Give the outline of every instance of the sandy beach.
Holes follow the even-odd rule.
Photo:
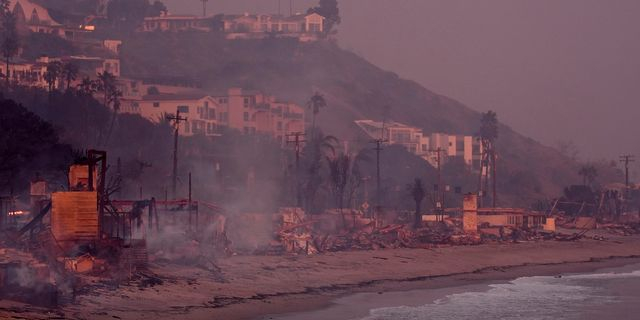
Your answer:
[[[586,272],[602,268],[618,266],[640,262],[640,236],[610,238],[606,241],[586,240],[567,242],[550,241],[502,244],[498,243],[475,246],[453,246],[428,249],[402,249],[369,251],[341,252],[311,256],[235,256],[217,261],[223,276],[200,268],[171,265],[152,264],[151,270],[164,281],[161,285],[143,286],[138,282],[114,286],[98,283],[77,297],[75,302],[56,310],[39,309],[6,301],[0,302],[0,315],[22,318],[119,319],[264,319],[266,315],[271,315],[323,308],[338,296],[359,292],[380,292],[451,287],[489,280],[506,280],[529,275],[550,275],[574,272]]]

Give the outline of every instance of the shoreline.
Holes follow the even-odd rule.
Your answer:
[[[610,257],[581,262],[562,262],[537,265],[533,264],[489,267],[482,270],[478,270],[468,273],[446,275],[430,277],[426,279],[408,279],[360,287],[359,289],[350,292],[325,295],[321,303],[305,300],[314,298],[313,296],[305,297],[300,297],[301,306],[292,309],[302,309],[297,311],[287,311],[259,316],[245,319],[249,320],[281,320],[296,319],[295,316],[302,315],[312,312],[324,311],[339,304],[340,300],[362,294],[376,294],[380,295],[418,291],[432,291],[427,302],[432,302],[438,298],[437,292],[447,292],[447,294],[466,292],[471,287],[483,288],[479,291],[488,289],[489,284],[505,283],[522,277],[549,276],[590,273],[606,269],[623,267],[640,264],[640,256],[632,256],[628,257]],[[361,317],[369,315],[362,309],[352,316]],[[424,301],[419,303],[403,303],[404,306],[415,307],[425,303]],[[287,310],[286,305],[282,310]]]
[[[139,282],[124,283],[117,287],[103,285],[98,282],[91,284],[91,291],[77,297],[75,302],[54,310],[42,309],[0,300],[0,316],[45,319],[47,312],[69,319],[214,319],[237,320],[269,319],[281,315],[327,308],[338,298],[357,293],[370,292],[374,293],[446,288],[497,281],[509,281],[519,277],[591,272],[599,269],[640,263],[640,236],[609,238],[605,241],[585,240],[566,242],[551,241],[512,243],[493,243],[474,246],[450,246],[427,249],[399,249],[340,252],[309,256],[235,256],[216,261],[222,273],[211,272],[198,267],[170,264],[152,264],[151,270],[164,281],[161,285],[141,286]]]

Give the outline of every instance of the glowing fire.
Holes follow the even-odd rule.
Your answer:
[[[23,211],[19,210],[20,211],[11,211],[8,213],[10,217],[11,216],[19,216],[24,215],[28,213],[27,211]]]

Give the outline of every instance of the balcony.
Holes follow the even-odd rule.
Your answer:
[[[284,112],[283,117],[289,119],[302,120],[304,117],[305,116],[301,113],[285,113]]]

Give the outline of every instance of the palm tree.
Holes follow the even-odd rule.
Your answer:
[[[47,70],[43,76],[48,85],[48,90],[51,95],[56,86],[61,76],[63,67],[61,61],[52,61],[47,64]]]
[[[422,218],[421,213],[421,206],[424,199],[426,195],[424,187],[420,178],[416,178],[413,184],[409,186],[410,191],[413,198],[415,202],[415,208],[414,227],[417,228],[421,225]]]
[[[313,116],[312,119],[312,128],[315,129],[315,123],[317,114],[320,112],[321,108],[327,107],[327,103],[323,96],[320,93],[316,92],[310,99],[307,104],[308,108],[312,109]]]
[[[342,153],[332,157],[326,157],[329,168],[331,183],[331,190],[334,196],[336,202],[335,204],[339,209],[342,216],[343,226],[346,226],[346,220],[342,210],[344,206],[344,195],[346,187],[351,177],[352,161],[351,157],[346,154]]]
[[[492,143],[498,138],[498,123],[497,116],[496,112],[490,110],[490,111],[482,114],[480,133],[480,137]]]
[[[71,87],[71,82],[75,81],[78,75],[79,71],[79,67],[76,65],[72,63],[68,62],[63,65],[61,73],[61,78],[65,80],[66,82],[66,90],[69,90]]]
[[[323,163],[323,159],[335,156],[335,147],[338,141],[334,136],[326,136],[319,132],[313,132],[310,138],[304,147],[302,154],[303,154],[300,174],[301,178],[300,185],[295,187],[302,188],[305,211],[310,213],[314,213],[316,208],[315,204],[318,191],[324,182],[324,176],[322,173]]]
[[[98,91],[103,92],[103,105],[107,108],[113,108],[112,117],[110,125],[108,131],[104,140],[104,144],[107,143],[113,130],[119,109],[120,105],[120,97],[122,96],[122,92],[116,88],[116,77],[112,74],[107,71],[103,71],[105,72],[98,74]]]
[[[579,171],[578,170],[579,175],[583,176],[583,185],[586,186],[592,185],[594,181],[598,174],[597,169],[594,165],[590,164],[588,164],[582,166]]]
[[[89,106],[93,96],[98,90],[98,85],[97,81],[92,80],[88,77],[84,77],[80,83],[77,88],[77,95],[82,99],[84,108],[83,107],[83,112],[85,123],[90,123],[91,120],[90,117],[91,112]],[[100,142],[94,140],[89,140],[91,136],[95,139],[99,139],[95,133],[95,131],[91,132],[93,135],[87,132],[85,139],[87,139],[87,145],[91,141],[95,144]],[[91,129],[94,130],[97,128],[93,126],[87,126],[87,130]]]

